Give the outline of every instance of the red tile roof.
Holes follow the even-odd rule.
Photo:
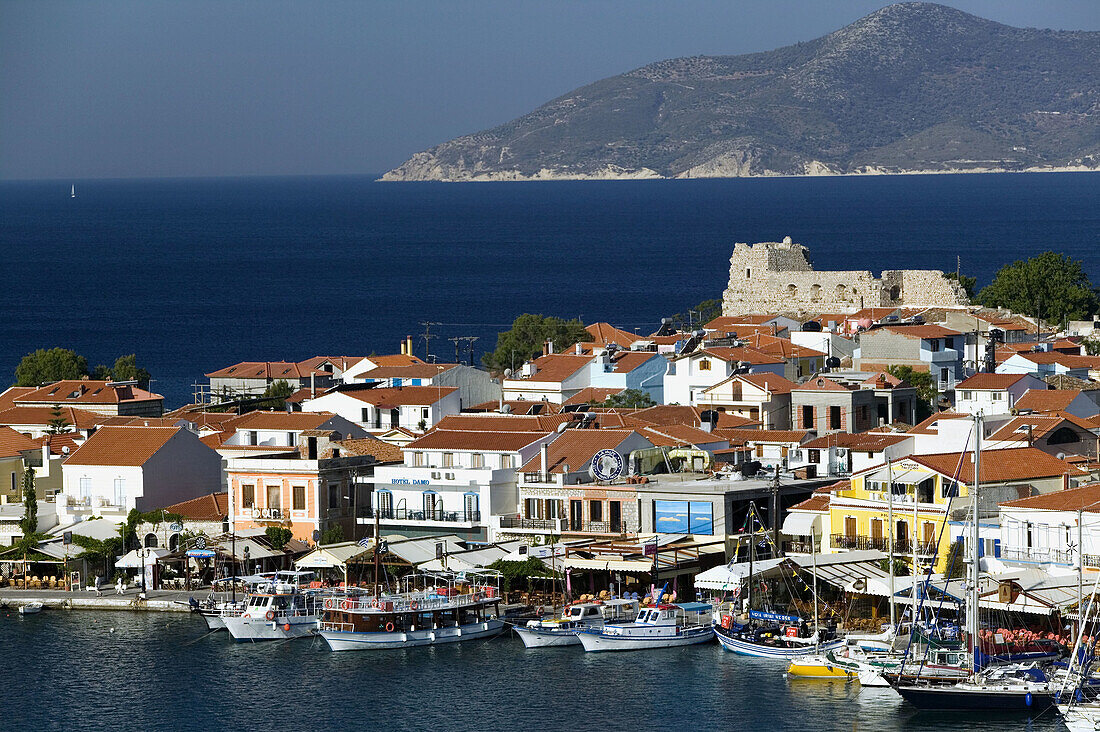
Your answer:
[[[35,391],[36,387],[26,387],[12,386],[0,394],[0,412],[16,406],[15,401],[16,398]]]
[[[584,328],[592,337],[592,341],[585,346],[604,346],[611,342],[626,348],[639,339],[638,335],[631,333],[605,322],[596,322]]]
[[[72,432],[60,434],[47,434],[33,439],[33,441],[38,448],[48,446],[51,455],[58,456],[68,454],[75,451],[82,442],[78,434]]]
[[[810,498],[792,506],[788,510],[793,510],[819,512],[829,512],[832,495],[828,493],[815,493]]]
[[[1073,511],[1080,510],[1091,513],[1100,513],[1100,482],[1074,488],[1001,503],[1002,507],[1050,510],[1059,511]]]
[[[521,381],[554,383],[563,381],[587,366],[593,361],[591,356],[567,354],[551,354],[536,359],[531,362],[536,368],[536,372],[531,376],[523,376],[519,373],[514,373],[506,380],[513,381]]]
[[[139,466],[144,465],[148,460],[183,428],[168,427],[107,426],[99,429],[64,462],[71,465]]]
[[[954,337],[962,335],[961,332],[938,325],[932,324],[924,324],[922,325],[886,325],[881,328],[906,337],[924,339],[934,339]]]
[[[953,412],[939,412],[933,414],[914,426],[907,430],[905,434],[922,434],[937,435],[939,430],[932,427],[937,422],[943,420],[970,419],[971,415],[963,413]]]
[[[228,378],[273,380],[309,378],[311,374],[330,375],[319,367],[326,363],[339,364],[341,371],[346,367],[350,367],[364,358],[362,357],[329,357],[317,356],[298,362],[243,362],[205,374],[209,378]]]
[[[591,403],[601,403],[611,396],[625,391],[625,388],[612,388],[586,387],[573,396],[563,402],[563,406]]]
[[[1021,447],[986,451],[983,455],[980,478],[982,482],[1000,483],[1067,475],[1075,477],[1085,475],[1085,471],[1035,448]],[[962,454],[952,453],[907,456],[906,460],[911,460],[947,476],[953,476],[958,472],[960,481],[969,484],[973,482],[973,452]]]
[[[405,386],[401,387],[381,387],[365,389],[352,389],[339,391],[344,395],[383,408],[393,408],[405,405],[420,405],[425,406],[437,403],[447,396],[458,391],[457,387],[433,386]]]
[[[259,410],[249,412],[223,424],[227,430],[266,430],[299,431],[316,429],[336,415],[331,412],[300,412],[268,411]]]
[[[978,373],[957,384],[955,389],[980,390],[1006,390],[1027,376],[1027,374],[1012,374]]]
[[[797,386],[794,390],[801,391],[851,391],[855,390],[854,386],[849,386],[823,376],[816,376]]]
[[[492,412],[484,413],[467,413],[446,416],[435,425],[434,429],[460,431],[466,430],[477,431],[506,431],[551,432],[563,423],[576,421],[582,418],[577,413],[538,415],[503,414]],[[540,402],[528,402],[535,405]]]
[[[229,514],[228,492],[220,492],[202,496],[165,507],[166,512],[181,515],[185,520],[196,521],[223,521]]]
[[[790,393],[790,391],[799,385],[795,382],[791,381],[782,376],[770,373],[758,373],[756,374],[742,374],[731,377],[731,379],[738,379],[750,383],[759,388],[767,390],[775,394],[781,394]]]
[[[1017,411],[1049,412],[1066,410],[1073,400],[1080,396],[1082,392],[1066,390],[1048,390],[1028,389],[1017,401],[1014,406]]]
[[[5,426],[0,426],[0,457],[20,457],[23,452],[35,451],[40,449],[38,444],[33,440],[25,435]]]
[[[345,439],[333,443],[352,455],[372,455],[379,463],[398,462],[403,462],[403,449],[374,437],[357,439]]]
[[[0,425],[10,425],[47,426],[54,417],[53,409],[49,407],[31,407],[19,406],[0,412]],[[85,430],[94,428],[103,421],[104,416],[89,411],[70,407],[61,407],[60,416],[73,428]]]
[[[163,397],[131,385],[116,385],[112,382],[86,379],[84,380],[65,380],[46,385],[15,397],[13,401],[19,406],[32,406],[44,404],[116,404],[149,401],[162,401]]]
[[[355,375],[354,378],[375,379],[410,378],[431,379],[446,371],[456,368],[458,364],[443,364],[411,363],[409,364],[380,366]]]
[[[406,450],[421,450],[425,449],[438,450],[488,451],[514,452],[546,436],[548,432],[514,432],[456,431],[436,429],[406,445]]]
[[[877,452],[907,439],[905,434],[890,434],[869,432],[854,434],[842,432],[837,432],[803,443],[802,447],[810,449],[822,449],[830,447],[843,447],[859,451]]]
[[[589,463],[596,452],[605,449],[614,449],[635,432],[631,430],[597,429],[570,429],[554,438],[547,447],[549,472],[562,473],[566,464],[573,471],[582,470]],[[541,455],[536,455],[521,468],[521,472],[533,472],[542,470]]]
[[[728,442],[728,439],[720,435],[717,431],[709,433],[701,429],[681,424],[673,424],[641,428],[640,432],[657,446],[684,446]]]
[[[728,363],[742,361],[754,365],[785,363],[785,359],[750,348],[746,347],[710,346],[678,358],[690,357],[700,353],[705,353]]]
[[[731,444],[735,441],[739,443],[747,442],[764,443],[799,443],[812,431],[804,430],[765,430],[743,429],[728,429],[720,428],[715,430],[714,434],[718,434],[730,440]]]

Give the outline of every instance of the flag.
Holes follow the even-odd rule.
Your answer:
[[[357,542],[357,545],[365,548],[369,548],[371,540],[370,538],[364,537]]]

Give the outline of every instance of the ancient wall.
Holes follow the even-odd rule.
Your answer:
[[[814,271],[805,246],[793,243],[788,236],[783,242],[770,242],[754,244],[736,243],[730,261],[729,286],[723,295],[723,314],[729,316],[756,313],[781,313],[812,314],[826,312],[848,312],[865,307],[892,306],[947,306],[967,303],[964,292],[938,271],[908,270],[887,270],[880,279],[868,271]]]

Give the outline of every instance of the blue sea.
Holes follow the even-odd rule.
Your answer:
[[[234,644],[224,632],[208,634],[201,618],[185,614],[48,610],[22,619],[10,609],[0,614],[0,635],[11,672],[5,682],[3,730],[184,730],[188,731],[375,730],[397,732],[428,730],[548,732],[583,729],[604,732],[720,730],[724,732],[937,732],[1057,732],[1066,729],[1051,711],[1033,720],[985,715],[918,713],[889,688],[863,688],[856,683],[786,679],[784,663],[733,655],[714,644],[624,653],[586,654],[577,647],[525,649],[518,638],[507,636],[485,641],[401,650],[332,653],[320,639]]]
[[[419,356],[425,353],[422,322],[431,322],[431,352],[446,361],[455,359],[454,337],[475,336],[474,357],[493,347],[498,332],[524,311],[606,322],[651,333],[662,318],[722,295],[734,242],[776,241],[787,235],[809,247],[817,269],[933,268],[964,271],[986,285],[1001,265],[1051,248],[1081,260],[1093,281],[1100,282],[1100,173],[1064,173],[825,178],[455,184],[374,182],[370,177],[0,182],[0,383],[7,379],[23,355],[39,347],[65,346],[85,355],[92,366],[135,352],[170,407],[187,402],[202,374],[242,360],[297,360],[320,354],[333,356],[396,352],[401,337],[414,335]]]

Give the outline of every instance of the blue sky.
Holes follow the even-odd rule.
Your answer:
[[[578,86],[664,58],[701,54],[731,54],[765,50],[823,35],[887,4],[879,0],[727,0],[533,2],[520,0],[324,2],[244,1],[0,0],[0,179],[374,173],[393,167],[412,153],[445,140],[504,122]],[[958,0],[946,4],[1011,25],[1100,31],[1100,1],[1088,0]]]

